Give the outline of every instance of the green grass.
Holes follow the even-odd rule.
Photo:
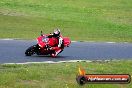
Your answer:
[[[69,37],[73,40],[78,40],[83,41],[81,40],[94,41],[107,41],[128,42],[132,42],[132,0],[80,0],[49,0],[0,0],[0,38],[17,38],[28,39],[32,39],[36,38],[39,34],[41,29],[42,30],[46,33],[53,32],[51,31],[55,28],[61,28],[62,32],[63,35]]]
[[[37,64],[19,65],[14,64],[12,65],[0,65],[0,88],[81,88],[79,87],[86,88],[132,88],[132,83],[128,84],[87,84],[83,86],[81,86],[77,84],[75,79],[77,74],[78,74],[78,67],[81,66],[86,70],[86,73],[91,74],[128,74],[132,75],[132,61],[130,60],[123,60],[121,61],[102,62],[89,62],[91,63],[86,62],[68,63],[50,64]]]

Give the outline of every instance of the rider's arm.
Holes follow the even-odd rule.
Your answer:
[[[62,37],[59,37],[59,42],[58,47],[60,48],[62,44],[63,40]]]
[[[51,34],[47,36],[49,37],[47,38],[51,38],[55,35]]]

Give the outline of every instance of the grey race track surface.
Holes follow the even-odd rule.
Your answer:
[[[58,61],[75,60],[104,60],[115,59],[132,59],[132,44],[130,43],[114,43],[94,42],[72,42],[71,46],[67,48],[65,48],[63,52],[56,58],[52,58],[48,56],[39,56],[35,55],[30,57],[25,56],[25,51],[28,47],[33,45],[36,44],[36,41],[30,40],[0,40],[0,63],[16,63],[33,62],[37,62],[52,61],[56,62]]]

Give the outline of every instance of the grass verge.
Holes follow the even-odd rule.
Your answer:
[[[30,39],[34,39],[39,35],[40,31],[41,30],[42,30],[46,33],[52,32],[53,29],[58,27],[62,29],[62,34],[69,37],[73,40],[77,40],[98,41],[106,41],[127,42],[132,42],[132,0],[82,0],[84,1],[76,0],[77,1],[71,0],[38,0],[40,1],[34,0],[0,0],[0,38],[17,38]]]
[[[0,88],[80,88],[80,86],[77,84],[75,79],[77,74],[78,74],[78,67],[81,65],[85,69],[87,73],[103,74],[104,73],[108,74],[109,73],[115,74],[122,73],[127,74],[125,73],[132,75],[132,61],[130,60],[121,60],[123,61],[119,61],[101,62],[89,62],[91,63],[86,62],[68,63],[50,64],[36,64],[18,65],[15,64],[11,65],[0,65]],[[87,84],[81,87],[83,88],[130,88],[132,87],[132,83],[128,84]]]

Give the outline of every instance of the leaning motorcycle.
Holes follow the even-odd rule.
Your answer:
[[[48,55],[52,56],[53,53],[55,53],[55,50],[51,50],[50,48],[55,46],[58,45],[58,39],[53,37],[50,38],[47,36],[51,34],[42,34],[42,30],[41,32],[41,37],[40,35],[37,39],[37,44],[29,47],[25,52],[26,57],[27,56],[31,56],[35,54],[40,55]],[[63,51],[65,47],[69,47],[69,46],[71,43],[70,39],[67,37],[61,37],[63,38],[63,42],[61,48],[62,52]]]

